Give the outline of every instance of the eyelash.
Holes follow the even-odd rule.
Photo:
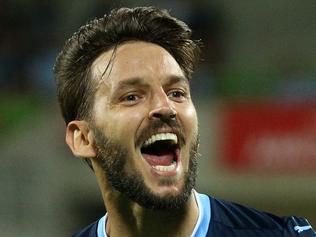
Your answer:
[[[176,97],[180,97],[179,96],[180,93],[180,96],[184,97],[185,96],[185,92],[178,90],[174,91],[172,91],[168,94],[175,95],[177,92],[178,96],[174,96]]]
[[[132,93],[128,94],[124,96],[120,99],[121,101],[122,102],[126,104],[131,105],[137,103],[138,100],[142,98],[141,96],[136,94],[137,93]],[[131,98],[132,97],[134,98]]]
[[[137,95],[131,94],[124,97],[125,102],[126,101],[134,101],[134,99],[129,98],[132,97],[139,97]]]
[[[188,97],[186,91],[185,91],[181,89],[175,89],[168,92],[167,93],[168,98],[176,102],[181,102],[186,98]],[[133,105],[137,103],[141,98],[142,100],[142,96],[136,93],[129,93],[129,94],[122,96],[120,100],[121,102],[126,104],[127,105]]]
[[[182,102],[186,97],[187,99],[187,93],[185,91],[178,89],[179,90],[174,90],[169,92],[168,95],[168,97],[178,102]]]

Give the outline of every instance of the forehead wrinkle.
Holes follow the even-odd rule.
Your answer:
[[[100,84],[105,84],[107,85],[106,81],[110,76],[114,65],[117,49],[117,45],[115,45],[115,46],[99,55],[100,56],[96,58],[92,64],[91,69],[92,67],[92,74],[93,78],[96,83],[96,89],[97,89],[102,85]],[[101,63],[103,61],[108,62],[105,64]],[[110,52],[111,54],[109,58],[109,56]],[[106,65],[105,68],[102,67]]]
[[[136,83],[143,86],[145,82],[147,83],[154,78],[148,75],[148,73],[157,77],[158,77],[161,84],[166,86],[181,82],[181,83],[189,85],[188,80],[179,65],[171,54],[161,46],[151,43],[139,41],[132,42],[128,42],[118,45],[111,49],[102,53],[92,64],[94,79],[97,89],[102,85],[106,86],[104,89],[106,88],[113,92],[114,91],[121,86],[126,87]],[[135,48],[133,47],[139,48],[143,51],[144,44],[147,48],[148,47],[156,53],[156,59],[152,61],[152,57],[146,53],[141,55],[143,57],[138,57],[138,52],[135,56]],[[116,81],[120,81],[129,80],[129,75],[125,72],[134,67],[139,67],[140,63],[142,66],[140,69],[132,72],[139,75],[131,75],[133,82],[129,82],[128,85],[124,82],[117,84],[110,79],[116,78]],[[120,60],[120,64],[116,64],[117,60]],[[126,54],[129,54],[129,59],[126,58]],[[138,78],[138,82],[133,80]],[[148,60],[153,63],[147,63]],[[117,76],[117,70],[120,72]],[[143,79],[142,83],[139,79]],[[132,48],[134,51],[130,52]],[[164,73],[170,74],[168,76]],[[156,64],[160,61],[159,65]],[[120,68],[116,68],[117,65]]]

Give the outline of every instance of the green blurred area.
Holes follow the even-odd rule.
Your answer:
[[[37,96],[31,95],[26,95],[24,94],[18,95],[0,94],[0,112],[1,110],[0,119],[0,126],[1,134],[0,139],[5,137],[8,133],[12,132],[19,127],[26,124],[30,124],[34,120],[34,116],[44,110],[42,108],[41,102]]]
[[[259,72],[241,72],[235,71],[237,72],[226,72],[222,80],[219,91],[219,94],[224,97],[230,97],[242,99],[246,99],[260,97],[272,97],[276,82],[276,75],[270,72],[261,73]]]

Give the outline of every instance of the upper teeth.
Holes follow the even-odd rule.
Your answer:
[[[157,141],[167,140],[171,140],[172,141],[176,144],[177,144],[178,140],[176,135],[172,133],[159,133],[161,134],[156,134],[151,136],[150,138],[145,141],[144,146],[148,146],[152,144]]]

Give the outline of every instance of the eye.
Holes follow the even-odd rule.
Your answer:
[[[128,95],[124,97],[124,101],[134,101],[138,99],[139,97],[136,95],[130,94],[132,95]]]
[[[172,91],[169,95],[169,96],[174,97],[183,97],[184,96],[184,92],[180,91]]]
[[[179,102],[181,102],[186,99],[186,92],[182,90],[172,90],[174,91],[170,91],[168,94],[168,97],[172,100]]]
[[[141,96],[136,94],[128,94],[126,95],[121,98],[121,102],[126,105],[132,105],[138,103],[141,98]]]

